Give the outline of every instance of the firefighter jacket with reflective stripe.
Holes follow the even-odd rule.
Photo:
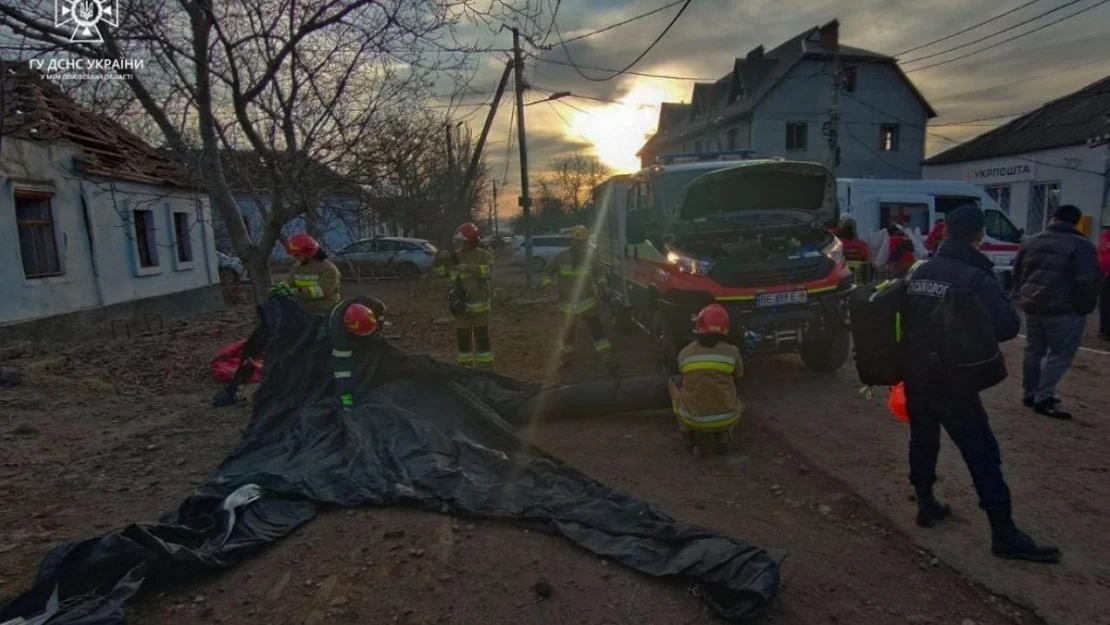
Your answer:
[[[550,286],[557,280],[558,286],[560,309],[566,312],[577,314],[590,313],[597,305],[597,288],[594,284],[605,285],[607,281],[595,254],[583,248],[577,249],[573,247],[555,256],[547,265],[542,286]]]
[[[687,427],[697,430],[718,430],[730,428],[736,424],[740,416],[741,406],[736,393],[735,381],[742,376],[743,366],[738,347],[725,341],[719,341],[714,347],[706,347],[694,341],[681,351],[678,358],[682,382],[674,406],[677,416]]]
[[[287,284],[294,288],[294,295],[305,311],[313,314],[326,313],[340,301],[340,273],[338,269],[332,262],[325,260],[310,259],[295,264],[286,280]]]
[[[436,276],[450,278],[453,284],[457,278],[468,295],[468,314],[482,314],[490,312],[490,283],[493,267],[493,255],[482,247],[454,252],[442,251],[437,255],[435,270]]]

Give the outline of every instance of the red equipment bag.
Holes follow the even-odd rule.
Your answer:
[[[909,423],[909,419],[904,384],[901,382],[891,388],[891,392],[888,404],[889,409],[896,419],[904,423]]]
[[[241,363],[241,354],[247,339],[242,339],[220,349],[213,358],[210,365],[213,374],[216,381],[223,383],[231,382]],[[251,359],[254,369],[249,383],[261,383],[263,361],[259,359]]]

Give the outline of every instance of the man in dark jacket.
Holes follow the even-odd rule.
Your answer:
[[[1000,451],[978,392],[962,390],[953,385],[950,373],[940,369],[931,356],[936,350],[933,324],[949,290],[969,291],[977,295],[990,322],[980,330],[982,335],[993,337],[999,342],[1014,339],[1020,328],[1020,319],[993,273],[993,263],[977,249],[984,235],[984,212],[972,205],[953,210],[948,216],[946,238],[933,258],[915,266],[908,277],[906,321],[906,340],[909,362],[905,385],[911,430],[909,448],[910,480],[916,490],[918,506],[917,525],[931,527],[951,514],[951,508],[936,499],[933,491],[942,426],[960,450],[973,480],[980,502],[989,519],[992,536],[992,553],[999,557],[1051,563],[1059,559],[1060,553],[1056,547],[1038,544],[1016,527],[1012,519],[1010,492],[1002,474]]]
[[[1075,228],[1081,217],[1081,211],[1071,204],[1057,208],[1046,230],[1024,241],[1015,260],[1013,271],[1014,289],[1026,318],[1027,333],[1024,357],[1023,380],[1024,404],[1040,414],[1059,419],[1070,419],[1071,415],[1058,407],[1055,388],[1070,366],[1079,347],[1085,330],[1086,316],[1095,310],[1100,282],[1100,273],[1095,245]]]

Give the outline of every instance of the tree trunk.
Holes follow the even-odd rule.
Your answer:
[[[244,263],[251,280],[251,286],[255,295],[256,301],[260,303],[264,301],[268,294],[269,290],[273,284],[273,279],[271,269],[269,263],[269,254],[262,253],[261,250],[255,250]]]

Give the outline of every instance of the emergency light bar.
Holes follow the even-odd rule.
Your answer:
[[[660,155],[656,159],[656,163],[666,165],[684,162],[715,161],[740,160],[746,160],[756,158],[756,150],[744,149],[742,150],[736,150],[690,153],[676,153]]]

